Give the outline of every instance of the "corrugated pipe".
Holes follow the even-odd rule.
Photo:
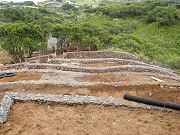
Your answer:
[[[144,103],[145,104],[157,106],[162,107],[173,109],[178,110],[180,110],[180,104],[179,104],[168,102],[159,101],[147,99],[135,96],[130,95],[126,93],[125,95],[124,93],[124,99],[127,100],[134,101],[140,103]]]
[[[12,71],[2,71],[4,72],[0,72],[0,78],[9,77],[17,75],[16,74],[16,72]]]

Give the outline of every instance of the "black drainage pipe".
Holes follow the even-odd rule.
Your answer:
[[[127,100],[133,101],[146,104],[151,105],[162,107],[173,109],[178,110],[180,110],[180,104],[173,103],[169,102],[165,102],[153,100],[143,98],[135,96],[130,95],[126,93],[125,95],[124,93],[124,99]]]
[[[6,71],[4,72],[0,72],[0,79],[5,77],[9,77],[17,75],[16,74],[16,72],[12,72]]]

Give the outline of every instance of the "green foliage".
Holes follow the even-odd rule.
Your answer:
[[[4,9],[1,9],[0,12],[0,20],[6,22],[11,22],[15,21],[24,20],[24,15],[25,15],[22,11],[22,9],[8,8]]]
[[[178,14],[178,10],[173,6],[169,6],[163,7],[158,6],[153,10],[148,12],[146,17],[146,21],[149,23],[155,22],[155,24],[156,22],[158,26],[164,26],[175,25],[173,24],[177,23],[178,19],[180,19],[179,17],[180,17]]]
[[[175,8],[178,6],[171,5],[167,3],[150,1],[146,1],[148,2],[137,3],[127,4],[129,5],[121,4],[112,5],[108,6],[104,6],[89,10],[85,11],[91,13],[98,13],[105,14],[111,17],[115,18],[119,18],[136,17],[141,18],[144,20],[146,20],[146,22],[151,23],[155,22],[158,26],[167,26],[176,24],[180,18],[180,11],[177,11],[179,10]]]
[[[73,5],[66,3],[62,5],[62,9],[65,10],[77,10]]]
[[[61,44],[65,43],[66,42],[73,42],[73,43],[78,45],[82,47],[89,47],[95,45],[97,44],[95,43],[99,43],[99,41],[97,37],[95,37],[98,33],[98,32],[94,27],[94,26],[88,23],[74,24],[70,23],[72,24],[58,24],[53,26],[51,32],[53,36],[59,39]]]
[[[1,25],[0,31],[2,34],[2,46],[1,44],[2,49],[6,50],[15,60],[22,59],[23,61],[26,54],[27,54],[31,56],[32,52],[38,49],[39,49],[38,43],[41,42],[43,42],[43,32],[40,26],[36,25],[21,23],[8,23],[2,26]]]
[[[43,7],[36,9],[24,9],[18,8],[14,9],[10,8],[0,9],[0,24],[7,23],[9,30],[2,34],[8,35],[1,38],[1,45],[3,42],[3,48],[9,51],[11,55],[17,53],[18,47],[23,48],[23,51],[18,51],[17,57],[24,57],[24,51],[26,55],[33,50],[39,50],[46,45],[45,44],[42,39],[46,37],[50,34],[54,37],[59,38],[58,43],[62,45],[71,43],[72,44],[83,48],[87,48],[96,45],[100,49],[108,49],[125,51],[141,55],[146,60],[155,61],[167,67],[178,70],[180,67],[180,21],[180,10],[178,4],[162,2],[157,2],[153,0],[139,3],[118,3],[105,6],[100,6],[96,8],[85,7],[75,8],[71,5],[66,4],[61,7],[63,8],[49,8]],[[42,38],[34,38],[40,34]],[[42,34],[37,33],[36,29],[41,33]],[[31,32],[34,34],[26,34]],[[10,40],[10,36],[12,36],[12,40]],[[4,24],[3,29],[6,28]],[[22,24],[22,27],[18,24]],[[34,29],[35,26],[38,27]]]
[[[32,1],[25,1],[24,0],[23,5],[30,6],[34,6],[36,4]]]
[[[0,21],[5,22],[15,22],[20,21],[30,23],[34,21],[38,21],[39,22],[43,21],[47,21],[51,23],[59,23],[63,21],[61,20],[63,20],[61,16],[57,14],[52,14],[51,12],[44,8],[33,9],[27,8],[7,8],[3,9],[0,9]]]

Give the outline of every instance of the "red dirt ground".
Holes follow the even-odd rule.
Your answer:
[[[81,67],[107,67],[120,66],[120,64],[111,62],[112,63],[108,62],[110,63],[103,63],[89,64],[80,64]]]
[[[73,134],[84,135],[98,135],[102,134],[109,135],[113,134],[118,135],[132,135],[130,134],[139,135],[159,134],[164,135],[179,135],[180,131],[180,114],[172,112],[171,113],[154,111],[138,110],[137,109],[133,110],[127,108],[121,107],[120,108],[96,106],[91,105],[85,106],[75,106],[57,105],[57,106],[27,102],[25,103],[17,102],[12,109],[8,122],[4,125],[0,124],[0,135],[50,135],[69,135]],[[51,93],[56,94],[88,95],[101,96],[113,96],[117,98],[121,97],[121,99],[126,92],[136,96],[139,96],[156,100],[180,103],[180,88],[165,88],[158,85],[160,83],[150,78],[153,76],[163,80],[169,84],[175,84],[180,85],[179,81],[163,78],[155,74],[143,73],[124,72],[122,73],[89,74],[83,77],[75,78],[76,81],[85,82],[105,82],[110,84],[113,82],[119,82],[122,86],[99,85],[95,86],[80,88],[76,87],[58,86],[52,86],[45,84],[38,86],[34,85],[27,87],[18,87],[17,89],[7,90],[13,92]],[[17,76],[0,79],[0,82],[10,82],[22,80],[39,80],[44,73],[17,73]],[[6,90],[0,90],[0,99],[5,95]]]
[[[42,77],[42,73],[31,73],[25,72],[27,73],[18,73],[14,76],[10,77],[0,78],[0,82],[11,82],[23,80],[38,80]]]
[[[84,75],[84,77],[75,78],[79,81],[98,82],[118,82],[122,84],[123,85],[129,85],[146,84],[155,84],[160,83],[150,78],[153,77],[151,76],[156,77],[164,81],[169,84],[176,84],[180,85],[180,81],[178,81],[161,77],[157,74],[153,73],[149,73],[135,72],[117,72],[113,73],[92,74]]]
[[[154,111],[138,110],[133,110],[122,107],[120,108],[111,107],[93,106],[64,106],[66,105],[51,106],[46,104],[30,103],[16,103],[13,107],[8,121],[5,125],[0,125],[0,134],[3,135],[65,135],[112,135],[110,134],[117,135],[153,135],[157,134],[164,135],[179,135],[180,131],[180,115],[175,113],[170,113]]]

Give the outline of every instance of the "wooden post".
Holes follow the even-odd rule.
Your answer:
[[[39,64],[40,62],[40,50],[39,52]]]
[[[21,64],[22,63],[21,58],[19,58],[20,66],[19,64],[20,69],[22,69]]]

